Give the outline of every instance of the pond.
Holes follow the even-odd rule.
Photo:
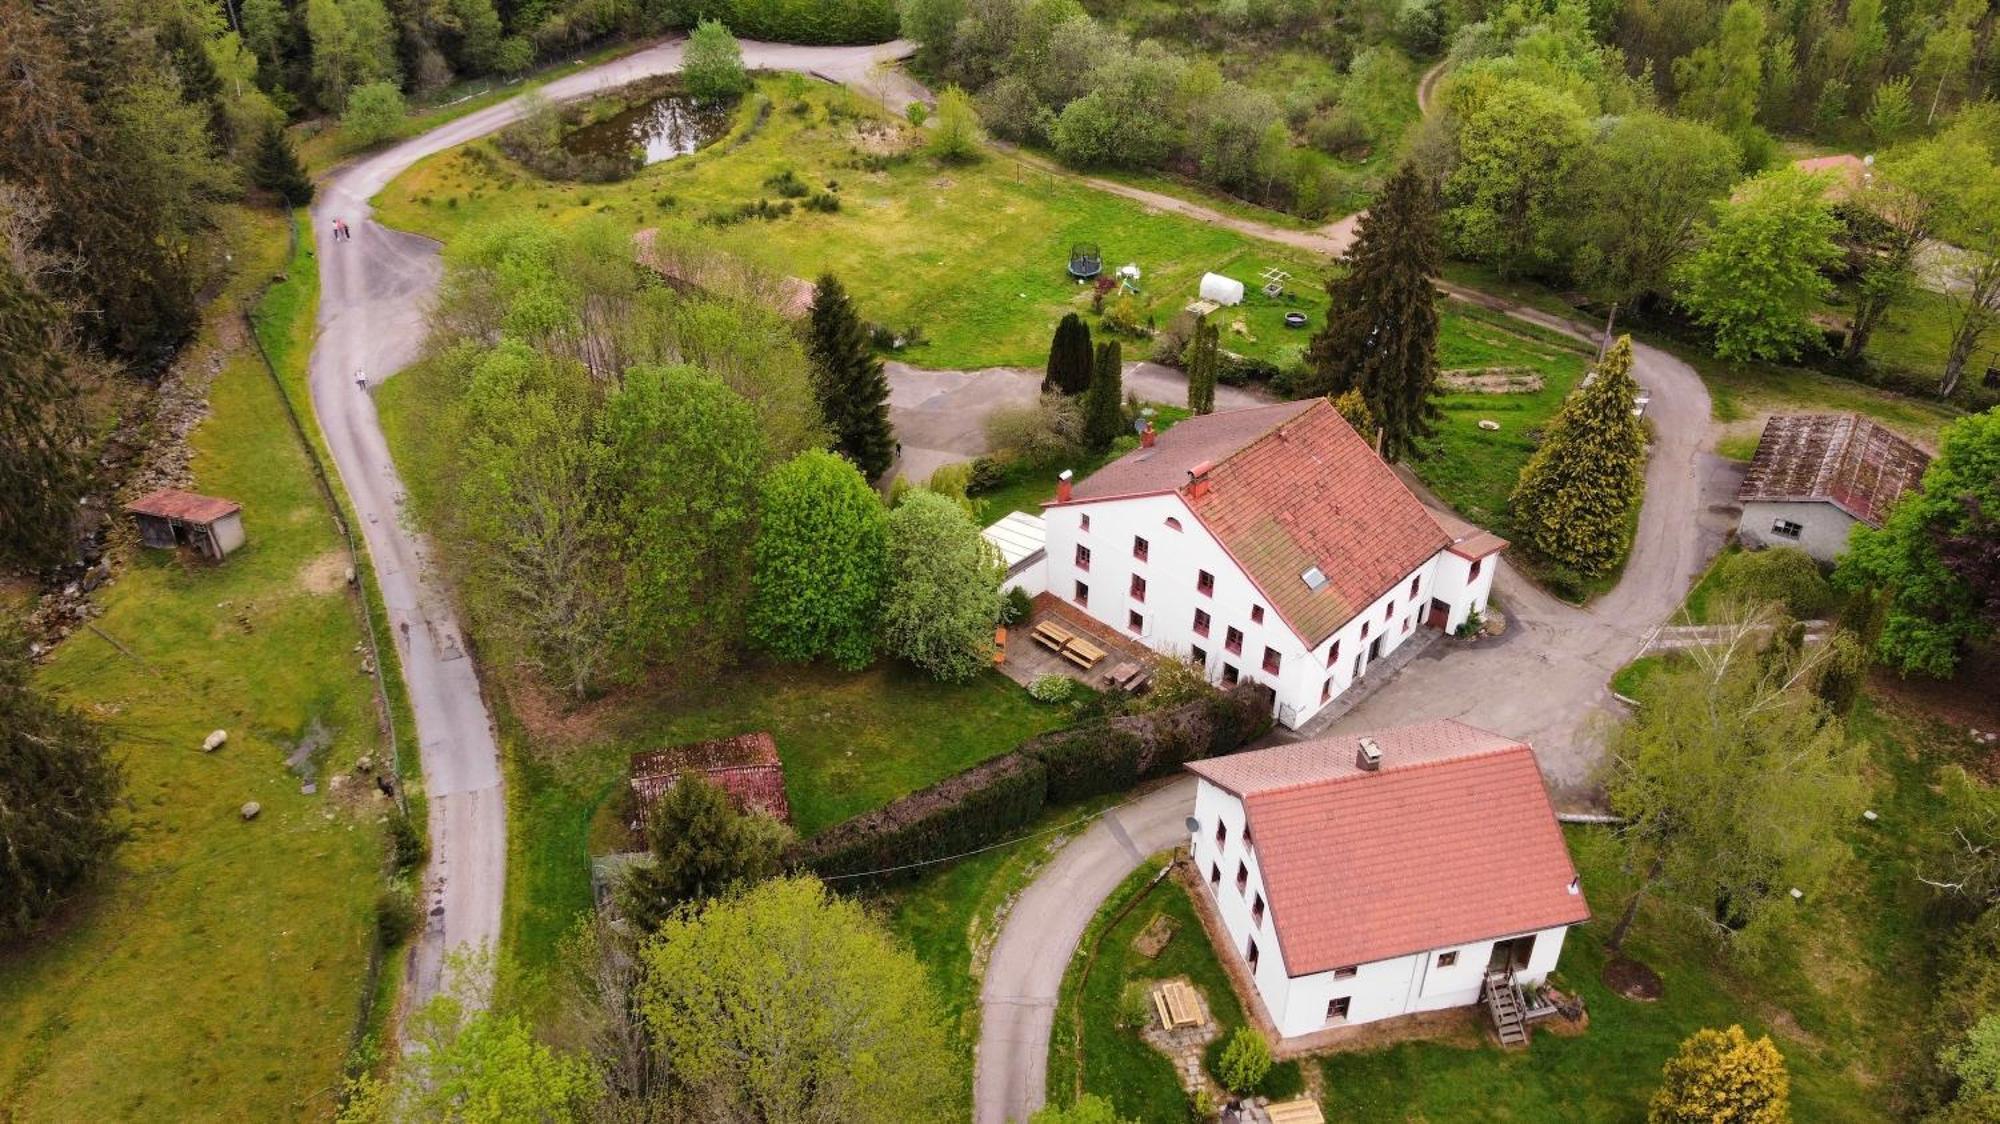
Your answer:
[[[562,138],[562,147],[573,156],[589,159],[611,158],[635,151],[643,151],[642,165],[653,164],[695,151],[721,138],[729,131],[734,117],[730,103],[698,99],[682,93],[666,94],[640,103],[601,121],[571,131]]]

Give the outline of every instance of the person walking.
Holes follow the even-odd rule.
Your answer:
[[[364,370],[358,368],[355,372],[354,377],[357,388],[365,392],[367,388],[367,377]]]

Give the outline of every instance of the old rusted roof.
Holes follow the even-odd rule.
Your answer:
[[[1918,487],[1929,460],[1928,455],[1904,438],[1859,414],[1819,414],[1811,415],[1775,415],[1769,419],[1737,498],[1744,502],[1828,502],[1877,528],[1903,493]]]
[[[1368,734],[1346,735],[1189,763],[1189,770],[1243,799],[1253,847],[1286,970],[1295,976],[1587,921],[1590,914],[1532,752],[1524,743],[1452,720],[1439,720]],[[1363,737],[1371,739],[1382,754],[1379,771],[1363,771],[1355,761]]]
[[[124,510],[130,513],[177,520],[195,524],[207,524],[241,510],[241,505],[234,501],[169,488],[156,490],[125,505]]]
[[[784,787],[783,768],[775,743],[767,732],[758,732],[634,754],[630,762],[631,786],[648,810],[670,789],[683,771],[697,770],[729,795],[741,810],[765,812],[784,822],[790,822],[790,810]]]

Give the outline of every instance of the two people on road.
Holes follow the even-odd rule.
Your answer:
[[[336,217],[333,221],[333,237],[336,242],[351,240],[351,230],[343,219]]]

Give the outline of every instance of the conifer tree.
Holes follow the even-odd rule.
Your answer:
[[[881,361],[874,355],[867,331],[839,280],[829,272],[820,278],[811,311],[807,344],[821,410],[834,437],[834,449],[854,463],[870,481],[879,479],[895,460],[896,443],[888,411],[889,388]]]
[[[1637,386],[1631,377],[1632,351],[1629,335],[1616,342],[1587,381],[1570,396],[1551,423],[1538,449],[1522,470],[1511,504],[1516,525],[1524,529],[1530,544],[1537,552],[1588,577],[1608,572],[1623,554],[1628,519],[1641,494],[1646,453],[1644,431],[1634,411]]]
[[[1219,358],[1219,330],[1204,320],[1197,322],[1187,354],[1186,369],[1188,381],[1188,408],[1194,414],[1201,415],[1213,413]]]
[[[1099,344],[1096,350],[1096,360],[1084,405],[1086,443],[1093,451],[1102,452],[1108,448],[1124,428],[1121,349],[1118,341],[1110,340]]]
[[[1089,327],[1073,312],[1065,315],[1058,325],[1053,337],[1042,389],[1044,393],[1057,392],[1067,395],[1081,394],[1088,389],[1093,369],[1093,349]]]
[[[1361,218],[1356,242],[1346,255],[1346,272],[1327,283],[1331,303],[1327,323],[1311,342],[1307,353],[1308,371],[1299,389],[1308,394],[1334,396],[1358,389],[1383,433],[1383,455],[1394,461],[1420,455],[1420,442],[1432,436],[1437,375],[1436,349],[1440,320],[1434,283],[1441,259],[1434,188],[1408,163],[1391,178],[1377,202]]]
[[[274,194],[289,208],[308,205],[314,197],[315,189],[282,126],[272,121],[259,139],[251,170],[252,179],[257,186]]]

